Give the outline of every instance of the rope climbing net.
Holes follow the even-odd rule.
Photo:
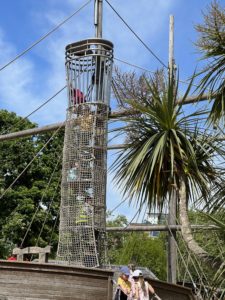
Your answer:
[[[58,255],[58,259],[68,264],[73,264],[78,266],[95,267],[102,265],[105,260],[105,236],[106,226],[105,222],[106,200],[107,146],[107,127],[112,70],[113,52],[113,45],[108,41],[97,39],[91,39],[68,45],[66,48],[66,64],[68,95],[68,108],[64,142],[60,216]]]

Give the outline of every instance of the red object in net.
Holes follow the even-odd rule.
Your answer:
[[[79,104],[85,103],[86,101],[85,97],[83,93],[84,92],[82,92],[78,89],[73,89],[72,96],[74,101],[74,105]]]

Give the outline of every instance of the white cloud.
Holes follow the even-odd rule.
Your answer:
[[[7,108],[18,113],[18,114],[23,115],[26,113],[33,104],[36,104],[36,97],[32,93],[32,87],[35,80],[34,71],[34,65],[29,59],[23,58],[10,65],[6,68],[1,71],[0,76],[0,93],[1,105],[3,108]],[[2,54],[0,58],[0,65],[3,66],[7,62],[14,58],[16,54],[16,49],[11,44],[6,41],[3,30],[0,28],[0,51]],[[27,87],[30,86],[30,89]]]

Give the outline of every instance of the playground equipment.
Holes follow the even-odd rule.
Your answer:
[[[59,231],[58,260],[64,261],[65,264],[72,264],[77,266],[98,267],[104,263],[105,249],[105,233],[106,229],[105,218],[106,205],[107,139],[107,126],[108,116],[110,108],[109,104],[113,58],[113,43],[102,39],[97,38],[80,41],[66,46],[66,67],[68,94],[68,106],[65,130],[61,192],[60,222]]]

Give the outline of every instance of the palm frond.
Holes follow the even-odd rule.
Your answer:
[[[139,113],[134,116],[128,116],[126,119],[126,126],[121,130],[124,134],[129,136],[128,143],[113,165],[113,168],[116,172],[115,180],[126,196],[140,205],[147,203],[149,207],[163,206],[174,184],[179,188],[179,180],[180,176],[186,177],[187,193],[189,198],[194,194],[202,194],[205,198],[208,193],[209,187],[209,183],[216,179],[217,175],[217,171],[213,168],[211,163],[212,157],[218,149],[213,143],[211,136],[202,129],[198,129],[197,125],[193,126],[193,122],[202,122],[206,111],[198,111],[182,117],[179,107],[176,104],[177,92],[176,83],[169,81],[164,91],[159,92],[153,82],[146,79],[147,94],[151,94],[151,102],[144,97],[141,101],[128,100],[127,105]],[[190,91],[190,85],[187,90]],[[187,97],[188,93],[183,96]]]
[[[211,6],[207,14],[204,15],[204,25],[196,25],[196,30],[201,34],[196,44],[199,50],[203,53],[202,60],[205,60],[207,64],[203,69],[196,74],[196,76],[201,78],[197,88],[201,96],[206,90],[209,90],[209,100],[213,102],[210,115],[208,119],[210,123],[218,123],[221,118],[224,119],[225,115],[225,104],[224,100],[225,96],[225,31],[224,27],[225,21],[225,9],[219,6],[218,2],[214,1]]]

